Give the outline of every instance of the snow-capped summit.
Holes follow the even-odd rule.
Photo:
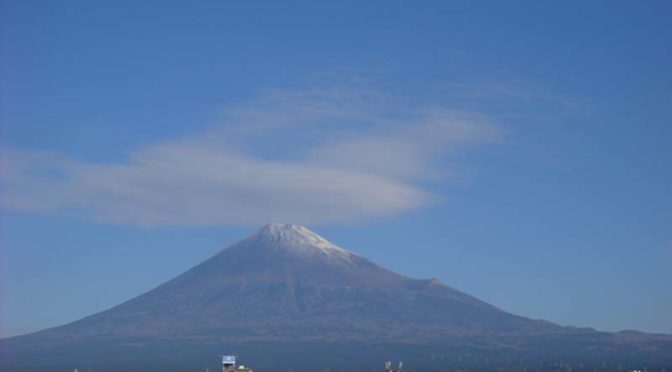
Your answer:
[[[293,251],[306,253],[313,252],[316,250],[322,253],[335,254],[342,256],[350,256],[352,253],[332,243],[304,226],[284,223],[271,223],[263,227],[250,237],[257,242],[277,248],[293,250]]]

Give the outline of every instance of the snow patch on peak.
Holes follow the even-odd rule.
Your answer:
[[[335,253],[340,255],[351,256],[350,252],[335,245],[304,226],[291,224],[279,223],[270,223],[259,230],[254,236],[258,239],[267,243],[275,245],[280,245],[286,248],[308,251],[312,248],[325,253]]]

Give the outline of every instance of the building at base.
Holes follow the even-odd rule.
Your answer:
[[[222,356],[222,372],[253,372],[253,369],[250,368],[243,365],[236,365],[236,356],[228,355]]]

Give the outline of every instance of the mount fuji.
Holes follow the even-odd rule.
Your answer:
[[[284,224],[269,224],[245,239],[221,251],[213,257],[154,289],[115,307],[68,324],[27,335],[0,340],[0,370],[68,370],[85,367],[101,370],[178,370],[216,368],[218,354],[229,352],[236,353],[254,365],[271,370],[316,370],[323,368],[358,370],[376,370],[385,359],[402,358],[419,370],[438,370],[460,367],[489,370],[511,366],[553,366],[559,363],[586,366],[608,364],[662,366],[672,365],[672,336],[647,334],[632,331],[616,333],[599,332],[588,328],[565,327],[512,314],[433,279],[417,280],[395,273],[330,242],[303,226]]]

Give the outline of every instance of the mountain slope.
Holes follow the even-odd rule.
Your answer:
[[[458,339],[460,347],[474,343],[474,348],[493,351],[502,350],[524,353],[535,348],[538,341],[557,345],[589,343],[599,350],[622,350],[621,346],[641,344],[650,349],[672,345],[669,337],[661,336],[655,344],[650,337],[634,338],[560,326],[513,315],[434,280],[416,280],[394,273],[331,243],[304,227],[285,224],[270,224],[243,240],[161,286],[116,307],[63,326],[3,341],[16,358],[45,350],[81,350],[84,345],[100,345],[107,350],[115,350],[109,345],[148,345],[189,343],[197,348],[207,344],[252,344],[279,345],[283,343],[343,343],[367,345],[394,343],[425,345],[455,344]],[[266,354],[274,347],[265,346]]]

